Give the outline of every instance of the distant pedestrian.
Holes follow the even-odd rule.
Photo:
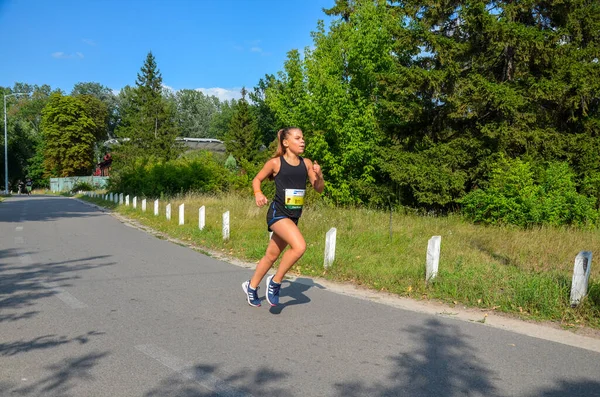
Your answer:
[[[30,195],[32,191],[32,181],[29,177],[26,182],[26,187],[27,195]]]
[[[324,189],[324,181],[321,168],[317,163],[300,156],[304,151],[305,143],[301,129],[296,127],[289,127],[278,131],[278,147],[274,157],[267,161],[252,183],[257,206],[261,207],[267,204],[268,200],[261,190],[261,182],[270,177],[275,180],[276,191],[274,199],[267,212],[267,230],[274,233],[267,247],[265,255],[259,262],[251,279],[242,284],[249,305],[256,307],[262,305],[256,291],[263,278],[289,244],[289,249],[284,253],[275,275],[269,276],[266,281],[267,290],[266,297],[271,306],[276,306],[279,302],[279,292],[283,278],[289,270],[300,258],[306,250],[306,243],[297,225],[303,209],[306,185],[308,180],[317,192],[322,193]]]

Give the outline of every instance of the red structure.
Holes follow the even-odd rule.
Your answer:
[[[110,174],[111,167],[112,163],[112,158],[110,154],[111,153],[106,152],[104,156],[102,161],[98,163],[95,171],[93,175],[96,176],[109,176]]]

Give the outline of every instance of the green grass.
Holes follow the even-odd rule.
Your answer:
[[[305,208],[299,225],[307,243],[307,251],[293,269],[293,273],[351,283],[416,299],[428,299],[514,314],[522,318],[557,321],[567,327],[587,326],[600,329],[600,286],[598,266],[593,266],[588,296],[577,309],[571,309],[569,298],[574,259],[581,249],[600,253],[600,230],[586,230],[544,227],[527,230],[510,227],[487,227],[470,224],[458,216],[432,217],[393,213],[390,232],[390,214],[373,210],[332,208],[318,203]],[[172,219],[168,222],[165,217],[166,201],[161,200],[159,216],[153,216],[153,200],[148,200],[147,211],[141,213],[141,199],[136,210],[97,199],[83,198],[111,208],[150,227],[187,243],[247,261],[259,261],[269,240],[265,222],[266,208],[258,209],[252,198],[230,195],[222,197],[187,195],[169,199],[172,206]],[[442,235],[441,254],[438,277],[432,282],[425,283],[425,261],[428,240],[435,235]],[[337,228],[337,244],[334,264],[326,271],[323,266],[325,234],[332,227]],[[222,213],[230,210],[230,240],[223,242],[221,234]],[[206,206],[206,228],[198,231],[198,207]],[[178,227],[178,206],[185,202],[185,225]]]

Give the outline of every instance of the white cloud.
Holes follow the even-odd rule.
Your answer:
[[[195,90],[199,91],[208,96],[215,96],[221,101],[236,99],[236,100],[241,98],[241,88],[235,88],[229,89],[223,88],[216,87],[212,88],[198,88]]]
[[[217,87],[212,88],[200,88],[194,89],[208,96],[215,96],[221,101],[228,101],[233,99],[237,100],[241,98],[241,88],[233,88],[229,89]],[[178,91],[169,86],[165,84],[162,84],[163,89],[169,91],[174,94]],[[112,89],[112,93],[117,97],[122,89]]]
[[[55,52],[51,54],[52,57],[58,59],[72,59],[77,58],[81,59],[85,57],[84,56],[82,52],[77,52],[73,54],[67,54],[63,52]]]
[[[234,44],[233,47],[236,51],[245,52],[250,52],[259,54],[265,56],[271,55],[271,53],[265,51],[261,45],[260,47],[261,40],[247,40],[242,44]]]
[[[96,44],[93,40],[87,39],[82,39],[82,42],[88,45],[92,46],[96,46]]]
[[[177,91],[170,86],[163,84],[162,83],[163,90],[165,90],[169,92],[174,93]]]

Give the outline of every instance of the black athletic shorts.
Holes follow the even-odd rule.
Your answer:
[[[292,217],[284,213],[286,212],[277,208],[279,207],[276,202],[272,202],[267,213],[267,217],[266,217],[268,229],[269,232],[272,232],[271,225],[278,221],[282,219],[289,219],[293,221],[298,226],[299,217]]]

